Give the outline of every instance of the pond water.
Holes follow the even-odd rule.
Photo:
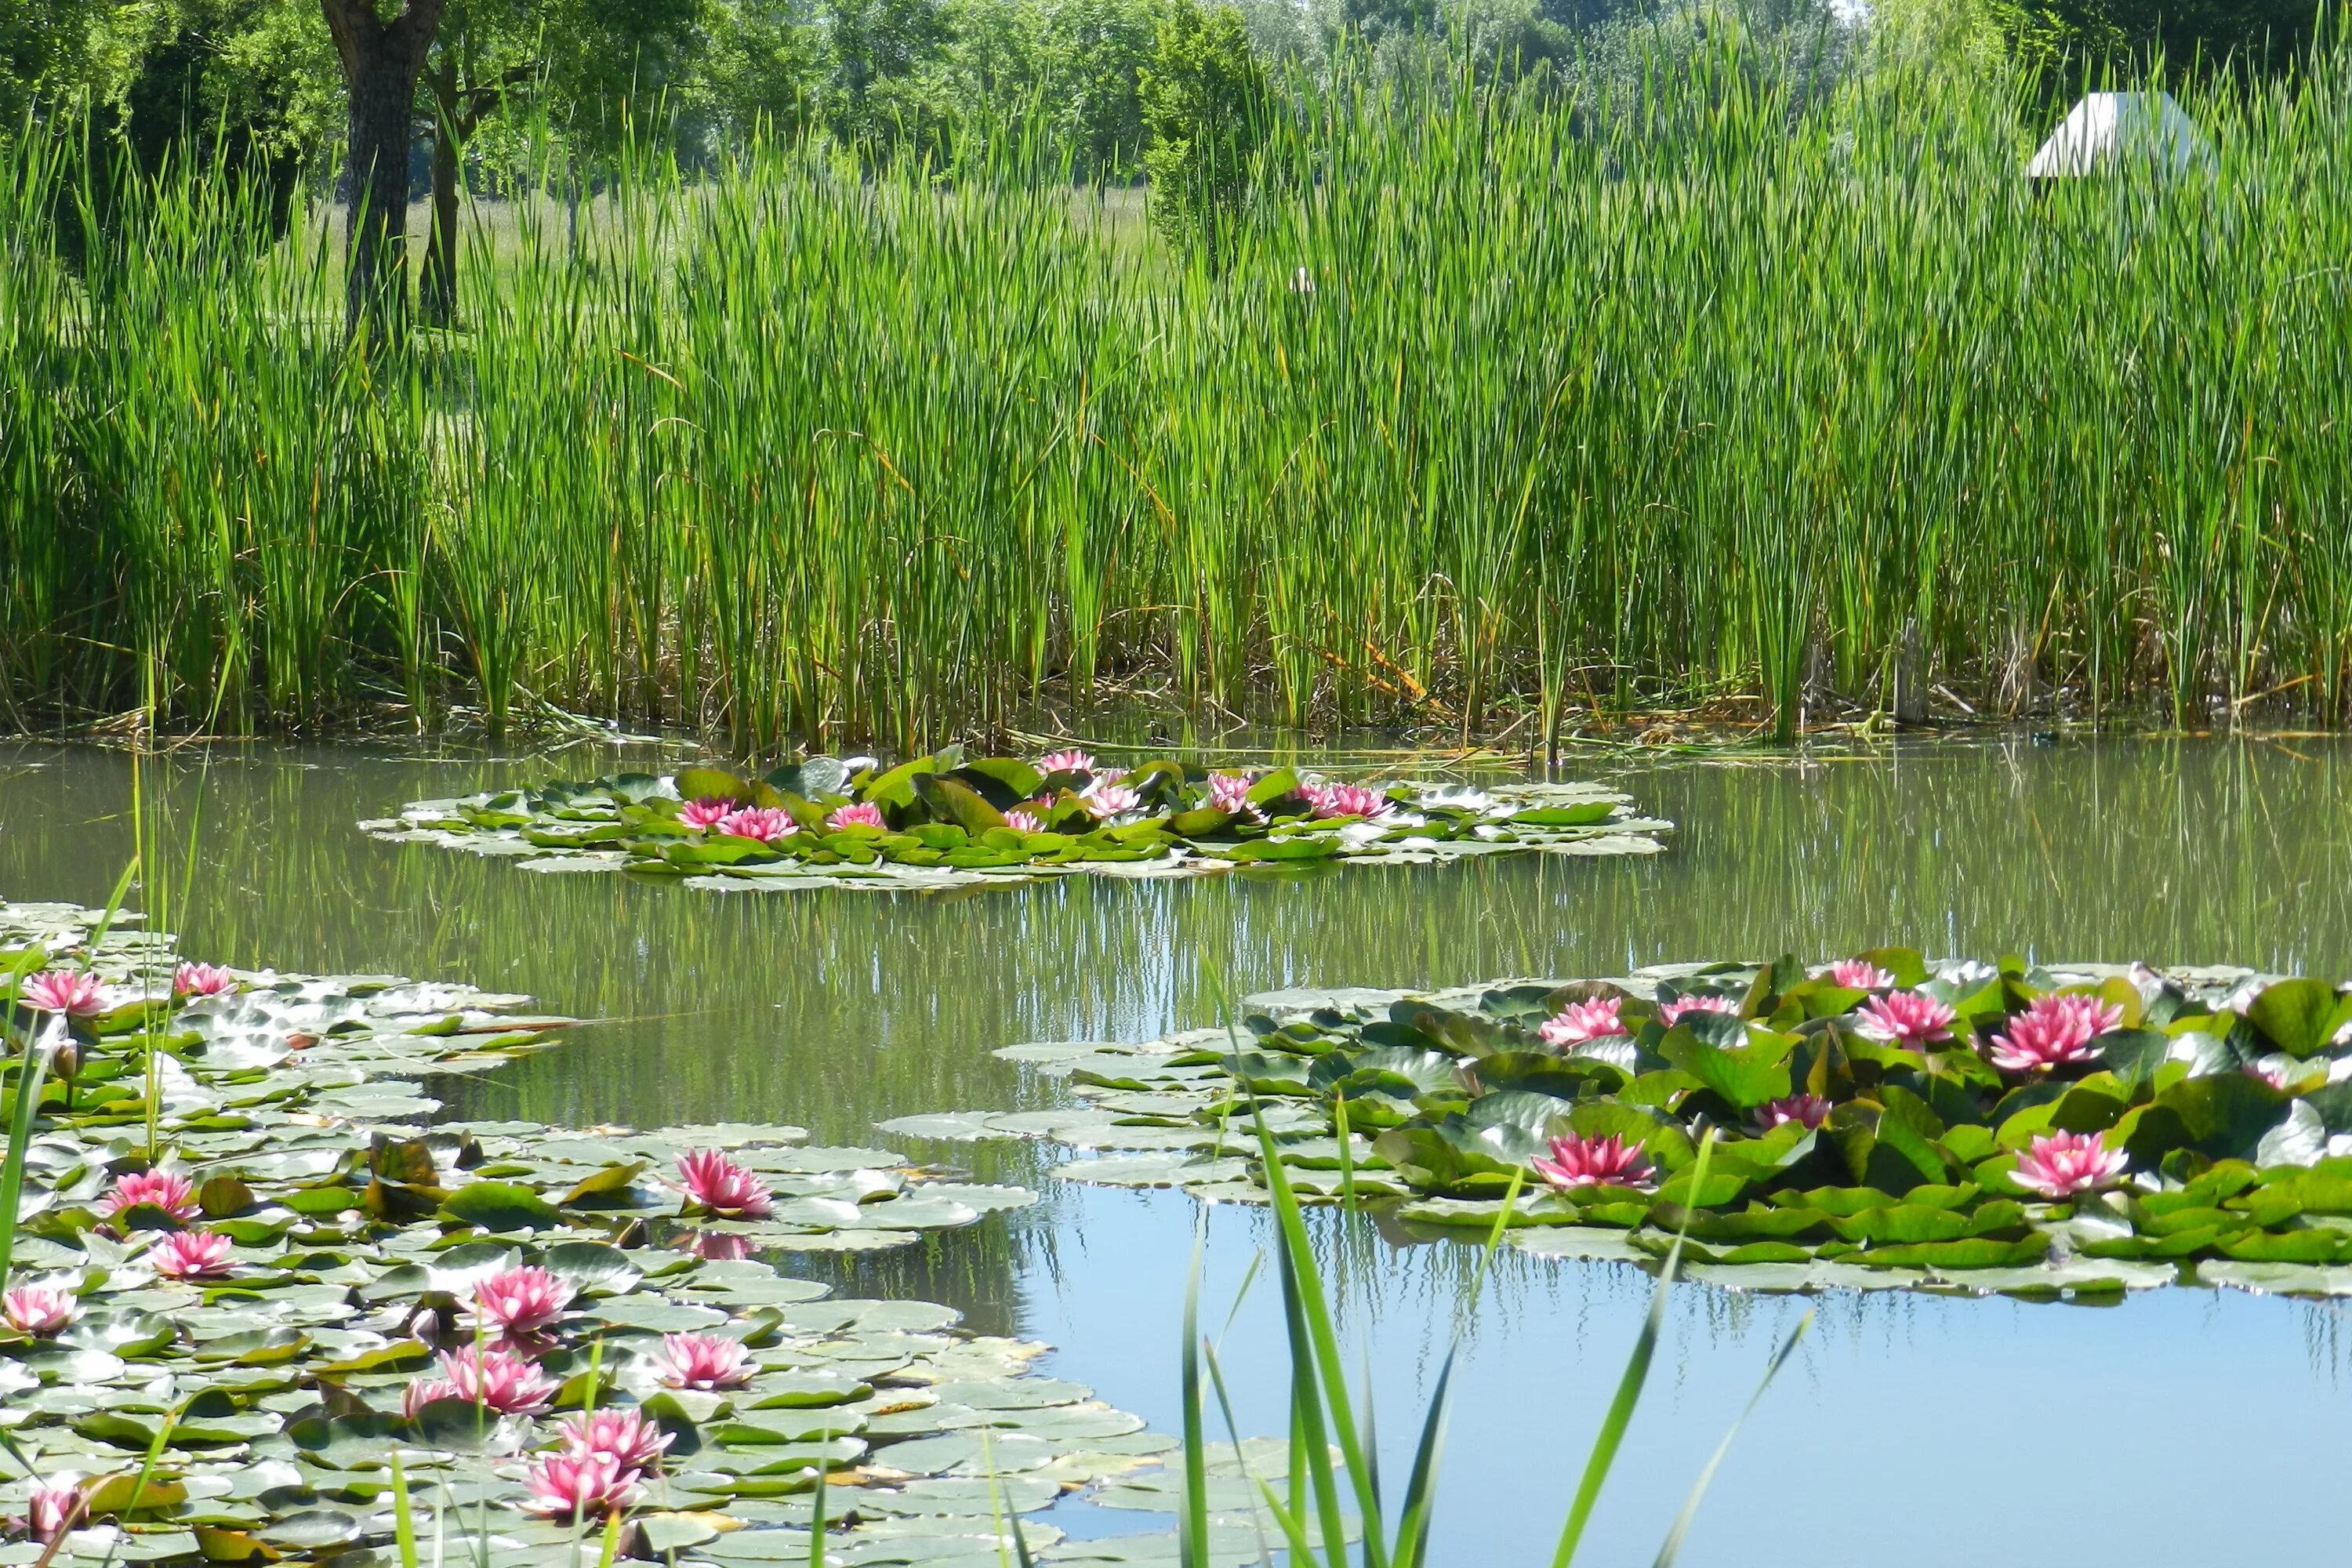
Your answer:
[[[1987,956],[2238,963],[2336,977],[2352,972],[2352,746],[2330,741],[2116,740],[2038,746],[2022,738],[1778,759],[1580,759],[1572,773],[1618,784],[1681,827],[1664,856],[1595,861],[1534,857],[1308,876],[1132,884],[1082,879],[962,896],[705,894],[605,876],[541,877],[463,854],[368,840],[352,825],[411,799],[607,771],[629,756],[577,747],[554,756],[329,746],[192,748],[140,768],[191,866],[142,894],[202,957],[320,972],[396,972],[530,992],[550,1008],[604,1020],[559,1049],[443,1089],[457,1113],[572,1123],[740,1119],[797,1121],[829,1141],[874,1142],[874,1121],[921,1110],[1051,1105],[1057,1091],[989,1054],[1019,1039],[1140,1038],[1213,1018],[1216,986],[1444,984],[1509,973],[1577,975],[1675,959],[1837,953],[1887,942]],[[1749,1300],[1688,1285],[1581,1560],[1646,1561],[1779,1341],[1811,1306],[1813,1329],[1732,1450],[1686,1547],[1686,1563],[1953,1564],[2053,1551],[2100,1563],[2282,1559],[2334,1544],[2334,1496],[2325,1482],[2284,1483],[2347,1437],[2344,1324],[2336,1310],[2227,1293],[2163,1290],[2105,1310],[1900,1296]],[[1434,1560],[1441,1564],[1544,1563],[1647,1300],[1647,1279],[1622,1267],[1548,1263],[1507,1252],[1469,1311],[1470,1248],[1395,1245],[1369,1221],[1317,1226],[1378,1396],[1386,1474],[1401,1485],[1426,1386],[1458,1328],[1464,1345]],[[1049,1186],[1046,1204],[916,1250],[844,1264],[858,1285],[952,1302],[977,1326],[1054,1342],[1055,1369],[1173,1431],[1181,1314],[1197,1211],[1189,1198],[1045,1183],[1048,1150],[908,1146],[912,1152]],[[103,903],[131,849],[132,763],[120,752],[22,744],[0,747],[0,897]],[[1265,1239],[1262,1215],[1219,1208],[1210,1225],[1203,1300],[1244,1429],[1276,1435],[1285,1420],[1277,1300],[1263,1274],[1224,1329],[1234,1292]],[[1129,1528],[1128,1515],[1062,1521],[1090,1532]]]

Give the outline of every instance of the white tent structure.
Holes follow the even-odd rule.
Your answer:
[[[2095,92],[2084,97],[2039,150],[2024,170],[2029,179],[2066,178],[2116,171],[2127,163],[2142,163],[2168,174],[2213,172],[2216,161],[2212,147],[2169,93],[2157,92]]]

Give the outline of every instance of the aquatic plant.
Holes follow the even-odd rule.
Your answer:
[[[170,1221],[184,1223],[201,1217],[194,1183],[183,1173],[168,1171],[127,1173],[118,1178],[105,1198],[106,1215],[118,1221],[140,1209],[151,1209]]]
[[[1618,1136],[1589,1137],[1570,1132],[1549,1140],[1549,1154],[1535,1154],[1530,1161],[1534,1169],[1550,1186],[1562,1191],[1603,1184],[1639,1190],[1654,1185],[1654,1173],[1637,1142],[1630,1142]]]
[[[675,1437],[638,1409],[608,1408],[574,1414],[559,1424],[558,1437],[561,1452],[576,1457],[603,1453],[614,1458],[624,1471],[644,1474],[657,1472],[664,1454]]]
[[[1860,1006],[1856,1026],[1858,1030],[1915,1050],[1952,1038],[1951,1026],[1957,1016],[1949,1004],[1943,999],[1912,991],[1895,991],[1886,995],[1867,997]]]
[[[74,1018],[89,1018],[105,1010],[103,987],[97,974],[68,970],[47,970],[22,981],[16,993],[19,1003],[29,1010],[63,1015]]]
[[[762,844],[772,844],[799,831],[799,826],[787,812],[772,808],[748,807],[729,812],[714,825],[715,831],[723,836],[745,839]]]
[[[1826,973],[1839,986],[1861,990],[1877,990],[1890,988],[1896,984],[1893,973],[1865,960],[1849,959],[1834,962],[1827,967]]]
[[[36,1135],[39,1160],[11,1159],[5,1235],[39,1279],[0,1289],[0,1384],[16,1484],[46,1477],[17,1528],[61,1535],[71,1510],[110,1531],[107,1550],[179,1568],[299,1550],[422,1562],[427,1510],[461,1559],[493,1538],[520,1559],[562,1561],[589,1531],[625,1531],[630,1550],[688,1564],[872,1552],[994,1550],[1016,1527],[972,1521],[963,1472],[1000,1440],[1097,1474],[1130,1468],[1159,1445],[1083,1388],[1034,1376],[1034,1347],[954,1333],[952,1310],[918,1301],[841,1300],[751,1255],[755,1248],[898,1246],[1034,1198],[1023,1189],[925,1178],[887,1150],[813,1148],[797,1128],[572,1131],[528,1123],[443,1121],[406,1077],[474,1070],[553,1040],[563,1023],[462,985],[292,975],[257,978],[233,1008],[170,994],[173,944],[67,907],[0,905],[0,988],[60,957],[104,977],[120,1007],[96,1017],[79,1103],[41,1090],[50,1016],[0,1016],[10,1060],[0,1075],[0,1109]],[[120,1044],[152,1016],[178,1063],[155,1125],[173,1161],[141,1174],[198,1173],[205,1230],[118,1237],[102,1210],[145,1065]],[[675,1219],[676,1196],[648,1173],[718,1148],[760,1194],[788,1194],[806,1213]],[[819,1484],[936,1511],[809,1510],[804,1500]],[[994,1500],[1003,1521],[1046,1507],[1061,1487],[1008,1476]],[[223,1501],[260,1467],[281,1464],[304,1484]],[[184,1527],[192,1497],[205,1511],[202,1545]],[[999,1410],[1018,1412],[1019,1436],[992,1436]],[[1093,1446],[1133,1448],[1106,1467]],[[707,1386],[665,1386],[669,1367]]]
[[[1339,860],[1380,864],[1516,849],[1591,855],[1652,852],[1667,824],[1632,816],[1625,795],[1587,785],[1353,785],[1310,778],[1286,767],[1251,779],[1159,758],[1129,769],[1100,767],[1085,752],[1051,752],[1034,764],[1019,758],[971,758],[955,747],[887,768],[868,758],[812,758],[752,779],[713,767],[685,768],[667,777],[631,774],[407,806],[402,816],[362,825],[378,837],[500,854],[524,844],[541,852],[522,863],[541,870],[591,864],[729,887],[900,886],[930,889],[1071,871],[1170,877],[1262,866],[1279,869]]]
[[[559,1388],[530,1358],[516,1351],[470,1345],[442,1352],[437,1360],[442,1374],[436,1383],[452,1390],[454,1398],[505,1415],[536,1415],[548,1409]]]
[[[551,1327],[560,1320],[576,1292],[572,1286],[542,1268],[525,1265],[489,1276],[475,1285],[473,1300],[476,1318],[480,1326],[508,1338],[527,1338]]]
[[[89,1492],[85,1484],[74,1479],[56,1480],[38,1486],[31,1492],[22,1527],[30,1540],[45,1544],[58,1542],[82,1519],[87,1510]]]
[[[2121,1003],[2107,1003],[2094,995],[2051,994],[2038,997],[1988,1040],[1986,1054],[1993,1065],[2007,1072],[2041,1072],[2066,1063],[2088,1060],[2096,1055],[2095,1037],[2120,1027],[2124,1016]]]
[[[2129,1162],[2124,1151],[2105,1148],[2103,1133],[2062,1131],[2032,1137],[2027,1149],[2019,1154],[2011,1178],[2020,1186],[2055,1201],[2111,1184],[2126,1171]]]
[[[1757,1112],[1757,1121],[1764,1131],[1791,1122],[1817,1130],[1827,1119],[1833,1106],[1825,1097],[1807,1092],[1796,1094],[1766,1102]]]
[[[17,1333],[37,1337],[51,1336],[70,1324],[79,1314],[75,1298],[64,1289],[46,1283],[34,1283],[11,1289],[0,1296],[0,1320]]]
[[[199,1279],[225,1277],[235,1268],[234,1247],[230,1237],[205,1230],[183,1230],[163,1235],[152,1246],[145,1257],[156,1274],[169,1279]]]
[[[1692,993],[1661,1003],[1656,1016],[1660,1023],[1669,1028],[1688,1016],[1699,1013],[1715,1013],[1737,1016],[1740,1007],[1737,999],[1711,994]]]
[[[1225,1201],[1267,1190],[1263,1161],[1245,1165],[1223,1129],[1241,1107],[1264,1106],[1289,1182],[1309,1198],[1382,1205],[1405,1226],[1443,1233],[1508,1216],[1510,1244],[1546,1256],[1654,1261],[1685,1228],[1694,1273],[1750,1289],[1925,1288],[2092,1298],[2174,1283],[2352,1295],[2352,1098],[2338,1091],[2352,1061],[2352,986],[2248,971],[1985,963],[1886,948],[1860,957],[1895,982],[1885,994],[1842,984],[1831,968],[1782,960],[1662,966],[1619,978],[1512,984],[1435,993],[1284,993],[1255,1001],[1240,1049],[1195,1029],[1150,1044],[1024,1046],[1011,1054],[1113,1107],[1057,1118],[1051,1133],[1096,1152],[1058,1173],[1088,1183],[1189,1185]],[[1034,1128],[975,1111],[914,1119],[932,1137],[1035,1136]],[[2021,1074],[1995,1065],[1994,1040],[2054,1042],[2047,1066]],[[1592,1151],[1652,1167],[1642,1184],[1606,1181]],[[1704,1184],[1693,1173],[1695,1148],[1712,1134],[1718,1156]],[[1694,994],[1737,997],[1735,1012],[1675,1007]]]
[[[526,1471],[527,1512],[569,1521],[581,1521],[625,1510],[640,1497],[636,1474],[610,1452],[572,1453],[561,1452],[538,1458]]]
[[[772,1194],[757,1176],[716,1151],[698,1150],[681,1156],[677,1165],[680,1185],[689,1207],[724,1219],[763,1219],[772,1212]]]
[[[176,967],[173,979],[173,991],[175,995],[185,998],[198,998],[233,994],[241,987],[233,973],[225,967],[207,963],[184,962]]]
[[[1622,999],[1606,996],[1567,1003],[1559,1011],[1538,1026],[1538,1036],[1547,1044],[1558,1047],[1569,1047],[1622,1036],[1627,1032],[1621,1017]]]
[[[688,1332],[666,1335],[653,1363],[656,1377],[664,1385],[674,1388],[709,1391],[742,1386],[751,1381],[757,1369],[740,1341],[716,1335]]]

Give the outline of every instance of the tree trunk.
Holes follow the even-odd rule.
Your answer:
[[[401,12],[390,21],[380,20],[373,0],[320,0],[342,66],[347,89],[347,331],[374,345],[395,340],[405,325],[405,219],[409,194],[408,150],[416,83],[445,0],[404,0]]]
[[[463,134],[470,128],[461,123],[455,62],[445,61],[440,69],[425,76],[436,110],[432,136],[431,181],[432,226],[419,289],[422,314],[429,324],[445,327],[454,324],[457,310],[458,184]]]

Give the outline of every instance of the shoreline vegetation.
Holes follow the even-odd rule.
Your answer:
[[[2347,74],[2342,45],[2273,82],[2173,84],[2217,153],[2211,171],[2163,179],[2137,167],[2037,188],[2019,170],[2055,110],[1884,70],[1810,97],[1743,54],[1735,38],[1610,101],[1461,75],[1293,82],[1255,156],[1247,198],[1212,244],[1186,250],[996,137],[946,168],[905,158],[861,163],[818,141],[751,148],[715,174],[627,159],[575,227],[523,201],[472,234],[458,326],[370,358],[342,348],[340,255],[323,222],[271,239],[258,206],[197,175],[166,174],[107,232],[84,232],[49,154],[26,138],[0,153],[0,724],[67,729],[139,709],[156,728],[218,732],[534,725],[553,712],[720,735],[745,755],[805,743],[917,750],[1138,698],[1223,721],[1403,727],[1536,749],[1622,713],[1717,712],[1790,736],[1815,721],[2114,718],[2188,729],[2342,722],[2352,646],[2352,434],[2335,412],[2347,377]]]

